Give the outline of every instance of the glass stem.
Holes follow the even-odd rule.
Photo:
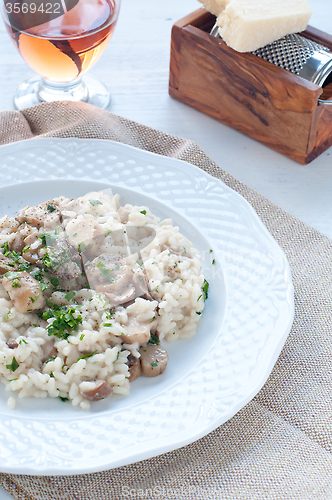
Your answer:
[[[76,78],[76,79],[69,82],[56,82],[49,80],[45,78],[41,78],[41,79],[38,91],[38,95],[40,100],[46,102],[51,102],[59,100],[77,101],[81,101],[86,102],[89,97],[88,89],[80,77]]]

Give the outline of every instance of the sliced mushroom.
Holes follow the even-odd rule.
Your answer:
[[[9,258],[0,253],[0,275],[2,275],[10,271],[14,271],[17,269],[17,265],[13,263],[12,259]]]
[[[25,245],[23,235],[19,232],[17,232],[14,237],[10,242],[9,245],[8,244],[10,250],[19,253],[21,253]]]
[[[129,368],[129,379],[128,377],[129,382],[132,382],[138,378],[141,374],[141,366],[140,359],[135,357],[131,354],[129,354],[127,358],[127,364]]]
[[[18,344],[15,339],[10,339],[7,341],[7,345],[10,349],[14,349],[18,347]]]
[[[151,299],[144,274],[140,267],[136,262],[132,263],[123,255],[119,254],[102,254],[86,265],[85,270],[90,287],[98,292],[104,293],[112,306],[124,304],[140,296],[144,296]]]
[[[127,325],[123,326],[123,334],[121,337],[124,343],[131,344],[137,341],[139,345],[143,345],[149,341],[151,333],[151,329],[152,325],[151,321],[141,322],[137,321],[136,317],[130,317]]]
[[[39,248],[34,249],[30,247],[37,241],[39,237],[39,233],[38,231],[34,231],[34,232],[27,236],[24,240],[24,246],[25,250],[22,254],[22,257],[27,261],[33,264],[37,264],[40,268],[41,264],[41,260],[39,258],[38,252]]]
[[[71,245],[80,252],[84,254],[85,258],[89,260],[94,258],[100,254],[100,247],[105,237],[104,230],[99,223],[91,219],[85,219],[77,223],[69,223],[66,228],[70,245]]]
[[[54,227],[60,219],[61,215],[58,205],[54,200],[50,200],[35,206],[26,208],[19,211],[18,215],[16,216],[16,220],[21,223],[25,222],[39,228],[44,226],[48,226],[50,228]]]
[[[141,367],[143,376],[152,377],[162,374],[166,367],[169,359],[167,351],[159,345],[147,345],[141,347],[139,351],[141,355]]]
[[[79,386],[80,392],[87,400],[92,401],[97,401],[105,398],[112,394],[112,388],[103,380],[98,380],[94,381],[86,381],[82,382]]]
[[[47,246],[47,253],[49,258],[46,265],[44,259],[44,267],[46,266],[47,271],[60,279],[69,280],[79,277],[82,273],[79,255],[72,247],[70,247],[66,239],[59,237],[53,242],[53,246]]]
[[[42,349],[43,355],[41,361],[43,363],[51,358],[55,357],[58,353],[58,352],[54,345],[54,340],[49,340],[51,341],[47,341],[42,347]]]
[[[40,288],[40,283],[27,272],[12,272],[14,273],[9,273],[2,278],[2,285],[9,295],[18,312],[25,313],[43,308],[45,305],[45,299],[43,293]]]

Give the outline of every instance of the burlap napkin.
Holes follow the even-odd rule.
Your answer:
[[[30,477],[23,475],[0,474],[0,484],[17,499],[97,500],[131,498],[189,499],[320,500],[332,499],[332,346],[331,340],[332,292],[332,241],[277,207],[244,185],[238,182],[210,160],[195,143],[154,130],[84,104],[44,104],[21,112],[8,111],[0,114],[0,144],[36,137],[76,137],[115,140],[164,155],[186,160],[220,179],[247,199],[287,255],[292,269],[296,301],[296,315],[291,333],[268,381],[256,397],[230,420],[205,437],[186,447],[149,460],[101,473],[68,477]]]

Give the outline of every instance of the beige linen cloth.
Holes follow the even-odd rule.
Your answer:
[[[26,500],[97,500],[135,498],[188,500],[247,499],[323,500],[332,499],[332,279],[332,241],[277,207],[233,178],[210,160],[195,143],[154,130],[85,104],[56,103],[40,105],[20,112],[11,111],[0,113],[0,143],[4,144],[34,137],[75,137],[114,140],[167,156],[178,158],[196,165],[224,182],[247,199],[287,255],[292,271],[295,289],[296,311],[293,327],[280,356],[266,384],[253,400],[230,420],[202,439],[178,450],[135,464],[99,473],[66,477],[35,477],[1,474],[0,483],[15,499]]]

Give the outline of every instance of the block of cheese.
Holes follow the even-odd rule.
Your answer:
[[[307,25],[312,13],[312,10],[307,0],[201,0],[206,8],[212,7],[216,16],[220,35],[228,45],[238,52],[248,52],[253,51],[277,40],[288,34],[300,32],[306,29]]]
[[[225,9],[227,5],[232,0],[199,0],[204,6],[207,10],[216,16],[217,16]]]

